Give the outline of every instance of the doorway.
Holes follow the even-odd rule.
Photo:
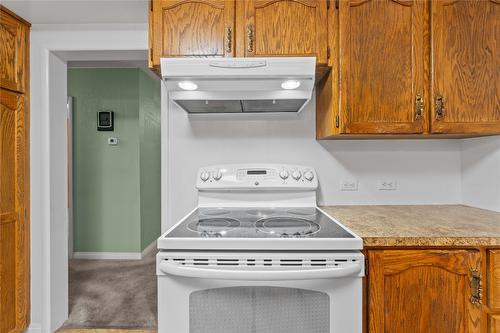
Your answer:
[[[68,235],[68,251],[69,317],[63,326],[70,327],[130,327],[147,329],[156,327],[156,305],[155,242],[160,232],[160,80],[139,62],[87,61],[67,61],[68,114]]]

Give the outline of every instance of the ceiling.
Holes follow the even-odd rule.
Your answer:
[[[38,0],[2,0],[2,4],[29,22],[33,25],[44,24],[50,25],[59,24],[130,24],[147,23],[148,15],[148,0],[58,0],[54,1]]]

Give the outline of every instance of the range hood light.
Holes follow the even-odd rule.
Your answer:
[[[195,83],[191,81],[180,81],[178,84],[179,87],[184,90],[192,91],[197,89],[198,87],[199,86]]]
[[[285,80],[287,81],[283,81],[281,85],[282,89],[289,90],[297,89],[301,84],[300,81],[296,80]]]

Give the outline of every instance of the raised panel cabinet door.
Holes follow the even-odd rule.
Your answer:
[[[19,92],[25,92],[25,83],[27,52],[27,34],[29,26],[26,23],[21,21],[13,14],[4,7],[0,6],[0,87]]]
[[[159,66],[161,57],[190,57],[194,56],[215,57],[231,57],[234,53],[234,40],[235,0],[152,0],[150,4],[150,49],[151,55],[150,66]]]
[[[488,333],[500,333],[500,314],[491,314],[487,317],[489,317],[488,324]]]
[[[29,233],[26,221],[25,208],[25,199],[27,170],[26,163],[27,145],[26,130],[25,96],[0,88],[0,333],[18,333],[25,330],[28,320],[29,294],[29,241],[28,237]]]
[[[328,33],[327,20],[327,1],[323,0],[242,0],[237,3],[238,39],[238,56],[253,57],[284,56],[315,56],[318,64],[327,64]]]
[[[442,0],[431,2],[432,12],[431,37],[432,51],[431,55],[433,67],[431,128],[433,133],[486,134],[500,133],[500,0],[466,1]]]
[[[500,311],[500,250],[488,250],[487,276],[487,289],[488,305],[491,310],[496,311]]]
[[[423,133],[425,128],[426,110],[428,110],[425,67],[426,37],[428,18],[428,2],[419,0],[341,0],[339,11],[340,97],[340,118],[338,124],[341,133],[354,134],[400,134]]]
[[[431,332],[450,333],[481,333],[481,305],[472,297],[476,295],[473,281],[477,283],[476,274],[481,268],[479,251],[467,250],[369,250],[368,255],[369,268],[368,279],[368,324],[370,333],[427,333]]]

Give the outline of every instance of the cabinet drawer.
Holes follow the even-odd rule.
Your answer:
[[[488,304],[491,310],[500,310],[500,250],[489,250],[488,261],[487,286],[488,300]],[[497,317],[497,325],[500,325],[500,314]]]

